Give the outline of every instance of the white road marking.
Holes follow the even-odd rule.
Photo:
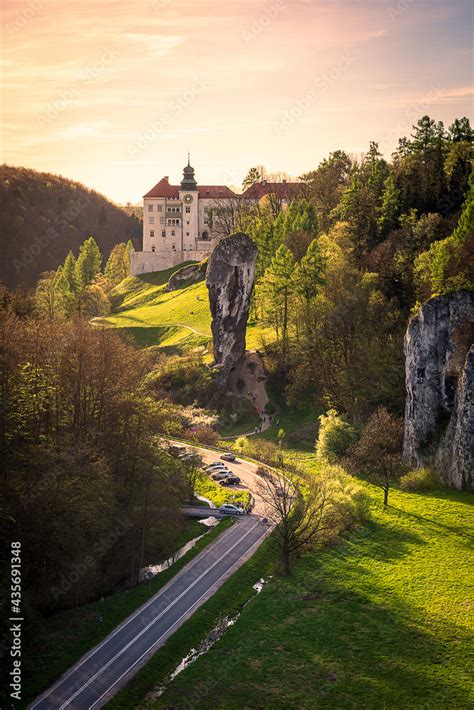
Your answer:
[[[59,710],[63,710],[87,687],[116,660],[120,656],[132,645],[172,607],[220,562],[261,523],[258,522],[251,528],[207,569],[198,577],[157,616],[132,639],[114,656],[92,676],[64,703],[60,706]]]
[[[167,630],[160,638],[156,641],[120,676],[87,710],[91,710],[98,704],[103,697],[109,693],[111,689],[125,677],[133,668],[136,665],[167,635],[171,629],[179,623],[209,592],[212,587],[211,587]],[[268,531],[260,538],[244,553],[236,561],[225,574],[228,574],[240,561],[243,558],[251,552],[255,546],[259,544],[268,533]],[[214,585],[220,580],[217,580]]]
[[[33,710],[36,706],[48,697],[54,689],[61,684],[74,673],[107,643],[115,637],[119,632],[157,600],[157,598],[167,590],[167,588],[173,584],[188,572],[187,565],[181,570],[161,589],[145,604],[113,630],[114,631],[95,647],[76,665],[58,680],[50,689],[47,694],[43,694],[33,705],[29,706],[29,710]],[[204,549],[201,554],[192,560],[194,566],[210,553],[219,545],[226,532],[232,533],[234,528],[231,528],[219,537],[208,547]]]

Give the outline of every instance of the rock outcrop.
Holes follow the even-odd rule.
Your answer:
[[[207,264],[207,260],[206,260],[199,263],[187,265],[178,270],[170,277],[165,290],[168,292],[183,288],[198,282],[204,279],[206,272]]]
[[[406,375],[407,396],[405,418],[404,458],[408,464],[416,467],[427,466],[434,468],[443,482],[459,489],[472,489],[474,481],[474,292],[470,291],[459,291],[454,293],[433,298],[422,307],[419,314],[410,320],[405,339]]]
[[[212,318],[212,330],[214,349],[214,357],[218,380],[223,387],[228,384],[230,375],[244,356],[246,344],[245,336],[255,272],[257,249],[251,238],[242,233],[237,233],[224,238],[219,242],[210,256],[206,276],[206,284],[209,291],[210,307]]]

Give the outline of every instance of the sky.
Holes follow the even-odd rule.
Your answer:
[[[421,115],[427,114],[450,125],[455,117],[473,116],[472,3],[464,0],[237,0],[125,0],[1,0],[2,130],[0,140],[2,162],[60,174],[80,181],[118,202],[136,201],[166,174],[174,185],[180,181],[189,149],[198,183],[239,185],[249,168],[258,164],[296,177],[316,167],[332,150],[343,149],[350,153],[363,153],[374,139],[387,158]]]

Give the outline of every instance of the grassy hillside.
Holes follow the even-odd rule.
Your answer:
[[[59,176],[18,167],[3,165],[1,169],[0,190],[0,228],[3,257],[0,270],[0,279],[11,289],[20,283],[33,286],[42,272],[55,269],[62,263],[70,249],[77,254],[79,247],[88,236],[93,235],[106,258],[116,243],[133,240],[137,247],[140,242],[141,228],[138,220],[99,194],[78,183]]]
[[[373,499],[372,520],[363,528],[349,534],[341,544],[302,557],[289,578],[274,576],[217,644],[174,680],[165,694],[147,707],[228,708],[256,707],[263,708],[471,708],[474,700],[471,681],[473,624],[472,569],[472,543],[474,532],[473,495],[443,489],[426,495],[393,491],[390,508],[383,510],[378,489],[366,485]],[[143,671],[127,692],[139,691],[133,698],[136,703],[144,689],[149,690],[161,680],[159,652],[154,661],[154,673]],[[307,466],[315,467],[314,456],[305,455]]]
[[[207,289],[203,281],[171,292],[166,292],[166,285],[171,274],[184,266],[183,264],[173,269],[125,279],[113,292],[114,313],[107,318],[97,319],[96,323],[105,323],[124,330],[130,334],[138,345],[142,347],[159,346],[165,349],[181,352],[197,346],[208,346],[211,342],[211,319]],[[270,339],[271,333],[254,324],[250,324],[247,333],[247,348],[252,349],[259,347],[262,335]]]

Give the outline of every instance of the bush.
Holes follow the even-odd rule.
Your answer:
[[[400,487],[403,491],[410,492],[416,492],[435,489],[439,486],[439,481],[435,473],[430,468],[419,468],[411,471],[404,475],[400,479]]]
[[[319,416],[320,426],[319,433],[316,445],[316,451],[318,458],[331,464],[335,464],[343,458],[350,447],[354,445],[358,439],[357,430],[342,417],[334,409],[330,409],[326,415]]]

